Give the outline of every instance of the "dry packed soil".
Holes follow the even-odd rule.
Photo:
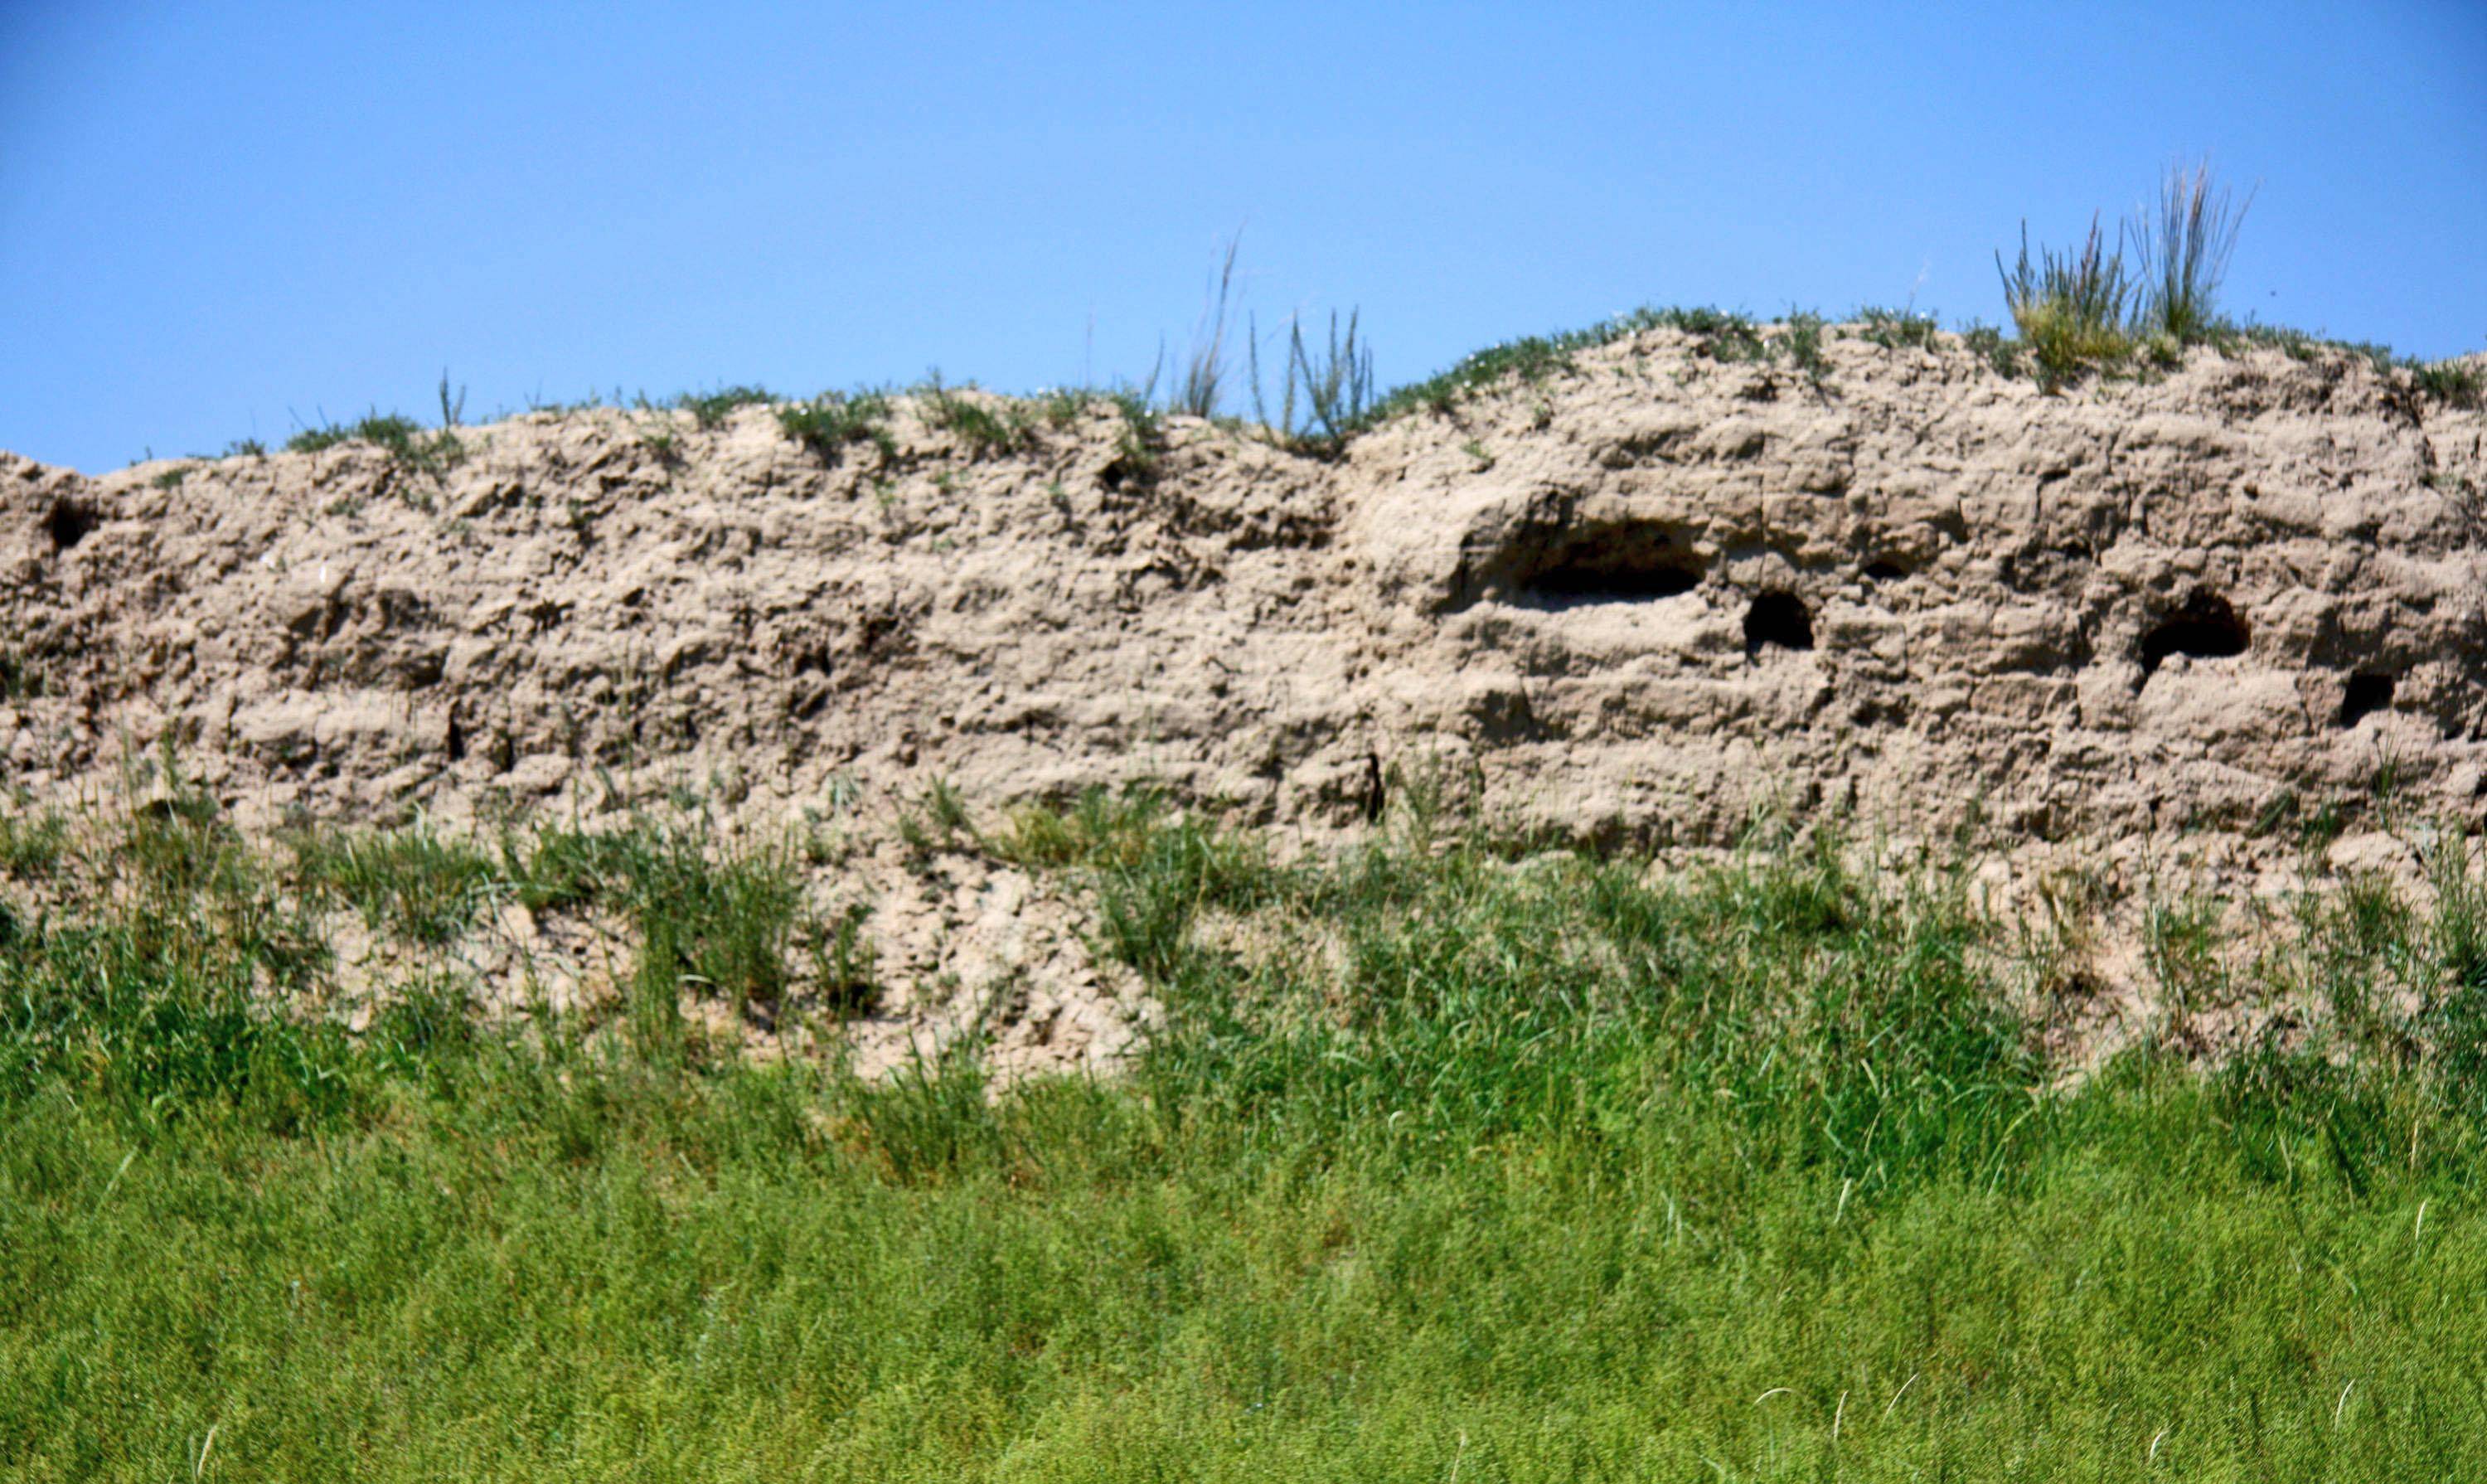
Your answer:
[[[1931,349],[1886,347],[1834,328],[1820,377],[1661,328],[1579,355],[1572,368],[1397,419],[1325,461],[1229,427],[1172,417],[1146,442],[1106,401],[1005,448],[977,447],[901,398],[887,435],[822,456],[755,406],[708,430],[672,411],[544,412],[460,433],[462,460],[427,474],[372,448],[146,464],[95,478],[0,454],[0,770],[36,797],[104,798],[165,742],[238,818],[466,819],[531,804],[592,816],[654,790],[693,790],[743,825],[887,812],[940,779],[976,809],[1146,780],[1185,802],[1313,840],[1357,829],[1408,787],[1448,791],[1510,828],[1681,850],[1726,847],[1761,813],[1906,845],[1983,830],[2037,878],[2078,859],[2134,883],[2174,862],[2218,885],[2268,886],[2305,872],[2300,822],[2327,809],[2348,825],[2328,864],[2414,873],[2414,855],[2375,822],[2478,819],[2487,783],[2487,414],[2446,407],[2354,355],[2195,351],[2182,368],[2052,392],[1998,372],[1948,335]],[[893,1036],[996,1022],[1028,1065],[1093,1063],[1128,1044],[1132,996],[1093,965],[1059,889],[985,861],[921,880],[881,850],[875,926],[912,994],[886,1016]]]

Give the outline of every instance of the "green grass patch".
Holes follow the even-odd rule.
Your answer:
[[[869,442],[887,457],[895,448],[887,427],[892,411],[888,396],[878,392],[828,393],[813,401],[781,406],[776,413],[782,433],[826,462],[841,458],[847,446]]]
[[[1031,803],[1010,810],[1001,828],[982,838],[984,847],[1000,859],[1035,869],[1136,865],[1168,819],[1170,810],[1162,797],[1145,789],[1119,794],[1092,787],[1064,808]]]
[[[50,876],[61,864],[70,852],[69,824],[65,816],[51,809],[30,815],[15,807],[0,811],[0,879],[32,880]]]
[[[1936,348],[1940,325],[1935,316],[1915,313],[1913,309],[1892,309],[1869,306],[1858,310],[1862,339],[1887,350],[1910,348],[1931,350]]]
[[[713,431],[724,426],[734,412],[744,406],[773,405],[780,400],[765,388],[754,385],[735,385],[705,393],[684,393],[676,399],[673,406],[691,414],[697,427],[703,431]]]
[[[319,894],[333,894],[354,907],[369,924],[417,943],[437,944],[455,940],[476,922],[495,885],[492,859],[473,847],[439,836],[425,826],[402,830],[364,834],[307,830],[291,841],[295,878]]]
[[[741,1013],[755,1004],[773,1007],[788,994],[791,965],[808,952],[827,981],[824,991],[841,1013],[869,1008],[874,996],[869,954],[857,937],[859,915],[823,920],[808,908],[795,852],[786,846],[762,842],[717,848],[693,826],[640,822],[623,827],[594,831],[548,826],[502,838],[500,876],[520,902],[533,910],[605,908],[627,916],[639,947],[630,981],[630,1026],[646,1047],[679,1048],[682,1004],[687,997],[717,996]]]
[[[350,424],[326,423],[302,429],[286,441],[287,452],[315,453],[358,442],[381,449],[400,468],[435,478],[461,462],[467,451],[454,430],[446,426],[427,433],[418,422],[398,414],[379,414],[376,410]]]
[[[1758,326],[1746,316],[1706,307],[1677,308],[1646,307],[1581,329],[1511,341],[1472,353],[1448,370],[1427,379],[1399,388],[1378,399],[1355,426],[1358,432],[1422,409],[1448,414],[1466,398],[1515,380],[1532,385],[1576,371],[1579,353],[1657,329],[1674,329],[1694,337],[1697,354],[1729,363],[1764,359],[1769,351]]]
[[[1074,427],[1098,402],[1109,400],[1109,394],[1090,388],[1048,388],[1039,392],[1033,400],[1037,416],[1050,429],[1061,431]]]
[[[2487,1465],[2476,1082],[2487,932],[2474,863],[2446,852],[2436,906],[2368,896],[2316,909],[2275,965],[2373,1012],[2205,1074],[2145,1052],[2067,1089],[1995,978],[2001,958],[1961,869],[1872,871],[1837,852],[1767,842],[1740,862],[1661,878],[1633,858],[1528,855],[1412,819],[1363,851],[1292,863],[1136,794],[1015,813],[978,845],[1078,881],[1099,902],[1099,943],[1147,974],[1167,1020],[1129,1080],[992,1087],[969,1047],[868,1086],[829,1065],[683,1057],[664,1044],[480,1022],[457,981],[420,977],[362,1034],[265,1008],[278,950],[181,884],[248,900],[261,879],[211,867],[232,840],[203,807],[168,810],[147,874],[104,914],[17,920],[0,984],[0,1450],[14,1478],[551,1477],[1089,1480],[2460,1478]],[[732,961],[702,922],[782,922],[770,863],[657,831],[510,833],[494,872],[544,905],[625,904],[672,966]],[[2167,952],[2181,958],[2206,928],[2171,925]]]
[[[2310,362],[2331,356],[2343,355],[2365,361],[2379,372],[2388,372],[2402,361],[2389,347],[2378,343],[2348,341],[2285,326],[2250,323],[2227,327],[2222,341],[2229,347],[2274,349],[2299,362]]]
[[[2022,357],[2023,348],[2018,342],[2007,339],[1997,326],[1973,322],[1961,332],[1965,348],[1987,362],[1998,374],[2009,378],[2018,377],[2023,371]]]
[[[2212,342],[2229,353],[2251,348],[2276,350],[2302,363],[2343,356],[2365,362],[2378,376],[2401,381],[2413,395],[2454,408],[2474,409],[2487,405],[2487,375],[2475,358],[2450,358],[2433,363],[2398,354],[2388,346],[2371,342],[2348,341],[2284,326],[2250,323],[2221,326]]]
[[[2419,394],[2450,406],[2475,410],[2487,405],[2487,370],[2483,370],[2477,361],[2448,359],[2441,362],[2409,364],[2408,368],[2413,385]]]
[[[1117,440],[1118,464],[1144,483],[1154,475],[1164,443],[1162,418],[1144,392],[1123,387],[1107,394],[1107,398],[1120,415],[1122,429]]]
[[[2053,387],[2089,371],[2119,364],[2129,357],[2134,346],[2127,322],[2138,292],[2122,259],[2120,242],[2112,249],[2095,217],[2080,249],[2061,252],[2042,247],[2033,260],[2025,223],[2019,258],[2007,268],[1998,254],[2007,309],[2042,382]]]
[[[1010,399],[965,396],[935,379],[921,391],[923,415],[929,426],[954,434],[971,457],[983,458],[1022,450],[1032,443],[1036,419],[1030,410]]]
[[[0,648],[0,702],[41,698],[46,691],[46,677],[43,669],[32,657]]]
[[[465,461],[465,444],[451,428],[438,428],[428,434],[414,419],[373,412],[355,423],[324,423],[317,428],[305,428],[286,441],[286,453],[317,453],[352,442],[369,442],[404,469],[436,478]]]
[[[1825,382],[1830,367],[1824,350],[1826,323],[1821,314],[1792,310],[1786,318],[1784,330],[1779,342],[1794,365],[1818,388]]]

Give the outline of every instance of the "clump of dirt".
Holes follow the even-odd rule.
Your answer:
[[[1145,781],[1237,821],[1322,834],[1363,827],[1411,778],[1454,779],[1493,817],[1556,839],[1717,848],[1766,810],[1921,841],[1976,828],[2054,852],[2173,836],[2221,839],[2244,861],[2287,854],[2300,810],[2361,811],[2380,792],[2408,813],[2474,823],[2487,786],[2487,415],[2421,400],[2360,358],[2196,350],[2180,369],[2054,393],[2004,376],[1955,340],[1889,349],[1834,327],[1820,371],[1707,355],[1697,335],[1658,328],[1579,355],[1570,368],[1396,420],[1324,460],[1190,418],[1136,429],[1104,400],[1057,425],[1024,418],[1002,439],[956,410],[983,394],[898,401],[880,438],[798,442],[758,406],[705,429],[685,413],[536,414],[460,434],[464,457],[417,468],[367,444],[84,475],[0,454],[0,765],[8,784],[49,798],[97,797],[130,758],[167,744],[238,818],[466,819],[525,806],[595,815],[628,798],[685,787],[747,821],[839,807],[880,821],[937,782],[982,807]],[[1084,1060],[1120,1047],[1129,996],[1098,989],[1073,913],[1010,873],[936,884],[900,872],[880,891],[882,951],[936,982],[964,951],[953,1013],[928,986],[910,1022],[1055,1027]]]

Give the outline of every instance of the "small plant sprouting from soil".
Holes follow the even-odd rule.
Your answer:
[[[2285,326],[2250,323],[2222,327],[2213,341],[2225,352],[2248,347],[2275,350],[2301,363],[2339,354],[2363,362],[2379,377],[2402,379],[2412,394],[2455,408],[2475,409],[2487,405],[2487,374],[2475,358],[2449,358],[2432,363],[2395,353],[2389,347],[2370,342],[2346,341]]]
[[[2163,368],[2180,364],[2184,347],[2217,341],[2231,333],[2218,311],[2218,294],[2247,208],[2215,182],[2207,165],[2170,167],[2156,202],[2110,235],[2095,215],[2080,248],[2060,253],[2041,247],[2033,258],[2025,222],[2019,258],[2009,267],[1996,255],[2007,307],[2042,381],[2052,388],[2091,370],[2120,366],[2139,349]],[[2142,266],[2138,272],[2125,262],[2128,242]]]
[[[315,893],[335,896],[354,908],[374,930],[387,930],[414,943],[435,945],[451,941],[470,928],[482,913],[496,882],[491,859],[473,847],[440,836],[424,825],[402,830],[365,834],[321,831],[299,834],[291,842],[295,879]]]
[[[1145,482],[1154,473],[1162,444],[1161,420],[1144,390],[1122,388],[1108,394],[1107,399],[1120,414],[1122,429],[1117,440],[1117,456],[1115,467]]]
[[[0,702],[37,699],[44,695],[47,688],[45,671],[32,657],[0,647]]]
[[[942,384],[936,376],[921,392],[923,416],[928,425],[958,435],[971,457],[982,458],[1018,451],[1026,448],[1034,436],[1035,417],[1026,407],[1010,399],[965,395]]]
[[[1232,292],[1241,233],[1227,241],[1215,285],[1206,301],[1170,410],[1203,418],[1215,417],[1222,402],[1228,374],[1228,342],[1231,331]]]
[[[2019,343],[2006,338],[1998,327],[1978,322],[1973,322],[1962,331],[1962,343],[1971,352],[1985,359],[1993,370],[2007,378],[2019,376],[2022,371],[2022,348]]]
[[[786,992],[788,957],[796,942],[802,907],[802,890],[785,852],[768,849],[738,852],[713,859],[686,830],[658,841],[641,873],[630,904],[642,945],[634,997],[661,997],[663,1016],[673,1018],[682,991],[717,994],[741,1013],[753,1002],[775,1005]],[[633,1015],[656,1016],[659,1007],[642,1005]]]
[[[1997,255],[2008,310],[2043,381],[2052,386],[2072,379],[2086,369],[2121,362],[2132,350],[2126,325],[2136,291],[2123,261],[2120,244],[2113,247],[2095,216],[2080,249],[2061,253],[2041,247],[2033,260],[2025,223],[2019,259],[2008,268]]]
[[[68,817],[53,809],[29,816],[16,807],[0,806],[0,880],[29,881],[48,877],[59,867],[70,848]]]
[[[1791,311],[1785,321],[1785,327],[1773,343],[1786,351],[1792,364],[1818,389],[1825,383],[1830,368],[1824,348],[1826,326],[1823,317],[1817,313]]]
[[[1048,388],[1040,392],[1035,399],[1037,414],[1048,427],[1058,432],[1073,428],[1104,394],[1086,388]]]
[[[1655,326],[1673,329],[1694,337],[1696,354],[1729,365],[1766,360],[1770,349],[1756,323],[1746,315],[1705,306],[1656,311],[1650,318]]]
[[[1892,309],[1869,306],[1858,311],[1862,324],[1861,338],[1886,350],[1908,348],[1930,350],[1937,346],[1939,323],[1933,315],[1919,314],[1911,309]]]
[[[441,430],[453,430],[461,426],[466,401],[466,388],[461,384],[453,392],[448,373],[444,368],[437,384],[436,393]]]
[[[2138,288],[2137,331],[2164,336],[2179,347],[2206,343],[2223,330],[2217,300],[2250,199],[2236,203],[2227,190],[2215,184],[2207,161],[2192,166],[2175,165],[2165,174],[2159,198],[2128,229],[2146,276]]]
[[[798,852],[787,844],[741,842],[718,846],[697,825],[641,821],[625,827],[590,830],[545,826],[502,836],[498,875],[517,900],[534,911],[603,909],[620,912],[629,921],[640,950],[629,983],[629,1017],[634,1036],[648,1044],[679,1048],[681,1001],[685,994],[713,996],[741,1013],[754,1004],[777,1006],[789,993],[791,961],[798,946],[828,941],[845,982],[831,988],[840,1003],[852,1007],[864,992],[870,957],[850,925],[843,958],[835,952],[836,924],[823,924],[806,904]]]
[[[945,842],[953,841],[962,834],[973,835],[973,827],[963,795],[947,779],[936,778],[927,786],[924,797],[924,812],[932,826]]]
[[[167,766],[163,791],[127,813],[112,854],[142,887],[203,901],[243,901],[257,896],[266,873],[213,798],[196,787],[178,770]]]
[[[880,994],[877,952],[863,930],[871,912],[868,907],[858,902],[812,930],[813,993],[828,1010],[843,1016],[867,1014],[876,1008]]]
[[[1358,315],[1351,311],[1343,331],[1337,314],[1330,314],[1326,340],[1307,342],[1299,320],[1290,320],[1276,419],[1271,419],[1263,395],[1256,325],[1252,331],[1249,369],[1256,417],[1282,441],[1302,451],[1335,457],[1355,434],[1369,425],[1375,399],[1371,347],[1360,339]]]
[[[1376,424],[1420,409],[1445,416],[1453,411],[1464,398],[1513,379],[1530,385],[1573,369],[1575,351],[1609,341],[1601,328],[1516,340],[1471,353],[1448,370],[1423,381],[1399,388],[1382,399],[1371,418]]]
[[[1464,399],[1513,380],[1534,386],[1576,372],[1578,354],[1660,328],[1693,336],[1695,352],[1707,359],[1729,364],[1766,360],[1774,346],[1749,317],[1708,307],[1645,307],[1582,329],[1520,339],[1478,350],[1441,374],[1378,397],[1360,421],[1359,431],[1419,411],[1451,416]]]
[[[1079,867],[1131,868],[1142,858],[1149,842],[1172,814],[1162,797],[1150,789],[1136,789],[1117,794],[1101,788],[1090,788],[1068,809],[1031,803],[1008,811],[1006,826],[984,843],[997,858],[1036,870]]]

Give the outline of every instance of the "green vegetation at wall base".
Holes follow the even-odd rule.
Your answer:
[[[0,1470],[16,1479],[550,1477],[1084,1480],[2470,1478],[2487,1467],[2487,1229],[2478,1206],[2480,941],[2469,861],[2428,910],[2313,909],[2282,960],[2337,1009],[2320,1034],[2203,1068],[2140,1045],[2084,1079],[2062,1075],[1957,869],[1863,870],[1833,850],[1777,850],[1691,875],[1398,827],[1377,848],[1304,865],[1145,805],[1023,812],[974,848],[1078,877],[1097,902],[1100,944],[1149,976],[1167,1026],[1122,1082],[1040,1081],[994,1093],[970,1050],[868,1086],[830,1064],[758,1065],[644,1024],[679,1012],[671,994],[634,1002],[615,1026],[550,1015],[479,1019],[458,984],[417,983],[362,1030],[268,1011],[267,990],[321,971],[286,892],[298,878],[411,935],[444,932],[469,892],[523,880],[543,906],[646,878],[707,882],[696,921],[778,921],[782,901],[642,845],[521,837],[507,856],[424,834],[257,855],[211,819],[172,810],[113,841],[125,889],[104,914],[59,907],[51,891],[79,832],[20,821],[0,894]],[[1215,924],[1249,918],[1266,928],[1249,954]],[[685,926],[633,906],[652,939]]]

